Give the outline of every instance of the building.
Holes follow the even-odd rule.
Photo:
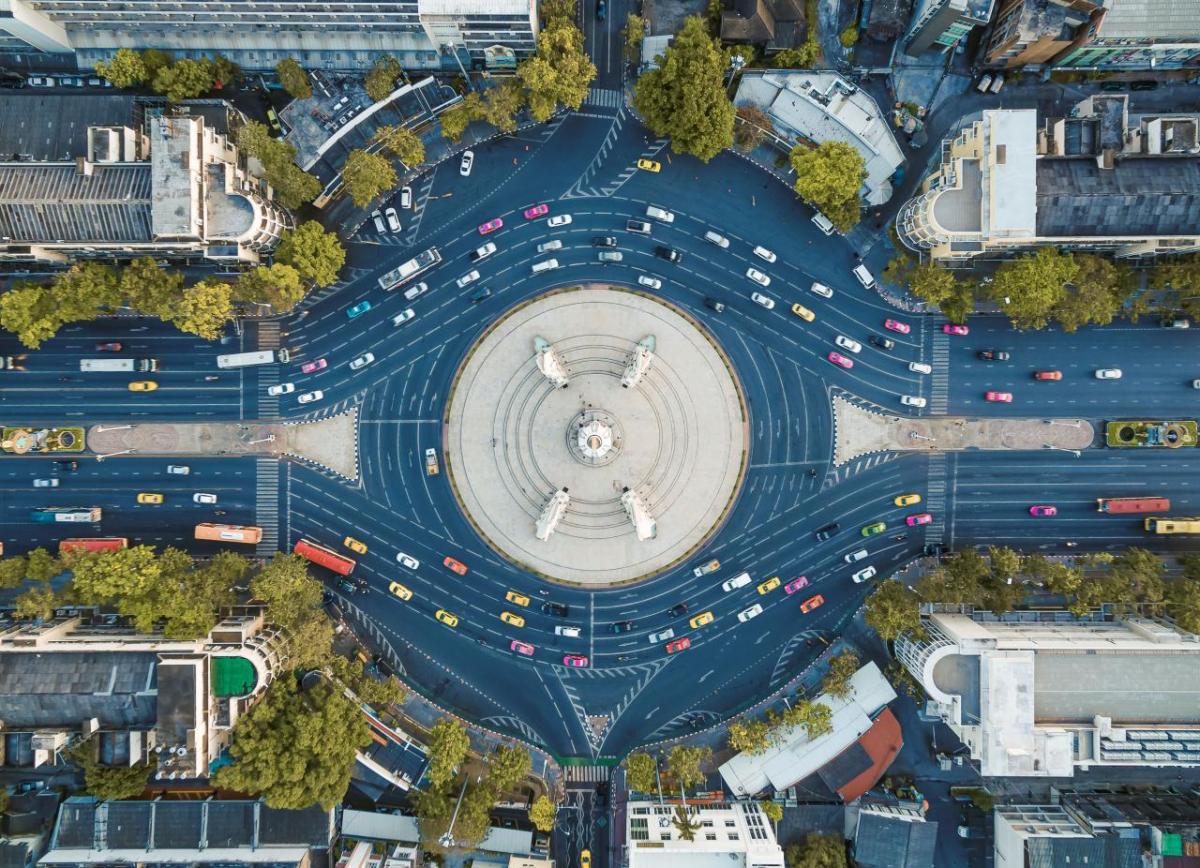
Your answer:
[[[931,49],[945,51],[953,48],[977,26],[986,25],[991,18],[994,0],[919,0],[909,29],[904,48],[906,54],[918,56]]]
[[[66,54],[74,53],[80,69],[89,68],[121,48],[159,48],[183,57],[219,52],[248,69],[272,69],[279,60],[290,56],[305,66],[321,69],[363,70],[384,54],[394,55],[406,68],[458,72],[461,66],[487,69],[489,60],[503,69],[535,51],[538,28],[536,0],[390,0],[347,7],[306,0],[254,0],[201,8],[164,0],[133,4],[111,0],[0,0],[0,45],[7,49]]]
[[[733,0],[732,7],[724,10],[721,15],[720,36],[724,42],[754,45],[768,56],[803,43],[806,30],[805,14],[803,4],[797,0]]]
[[[766,818],[758,804],[752,801],[697,805],[689,803],[684,810],[693,836],[689,841],[683,836],[675,805],[633,801],[626,805],[626,836],[627,868],[674,868],[685,865],[689,868],[713,868],[717,866],[742,865],[752,868],[785,868],[783,852],[775,837],[771,822]]]
[[[927,820],[920,810],[895,805],[863,804],[858,811],[857,824],[853,838],[854,864],[860,868],[934,868],[934,861],[938,824]]]
[[[1091,40],[1104,16],[1103,5],[1089,0],[1008,0],[1000,8],[993,23],[987,42],[981,53],[982,64],[991,67],[1013,68],[1052,65],[1056,58]]]
[[[1200,115],[1131,115],[1126,95],[1094,95],[1079,103],[1068,117],[1046,119],[1040,129],[1034,109],[985,111],[943,144],[940,163],[897,214],[897,231],[903,244],[940,262],[963,262],[979,256],[997,256],[1047,245],[1070,250],[1105,251],[1124,258],[1187,252],[1200,248]]]
[[[347,809],[341,811],[340,836],[342,843],[334,868],[412,868],[419,864],[420,836],[416,818],[395,813],[386,813]]]
[[[1096,25],[1089,39],[1071,47],[1054,61],[1056,67],[1097,70],[1165,70],[1190,68],[1200,63],[1200,0],[1101,0],[1104,8],[1102,18]]]
[[[266,627],[259,608],[232,613],[201,640],[182,641],[138,633],[117,618],[83,613],[57,617],[41,625],[0,621],[0,765],[37,767],[63,761],[65,750],[80,738],[89,738],[99,764],[111,766],[156,765],[155,779],[160,782],[206,777],[228,742],[233,725],[264,691],[280,663],[275,633]]]
[[[957,733],[984,776],[1071,777],[1077,768],[1153,766],[1200,766],[1200,637],[1155,620],[1140,618],[1075,618],[1064,612],[1031,612],[1002,616],[934,613],[921,619],[929,637],[921,642],[904,635],[897,642],[896,655],[928,694],[927,714],[936,714]]]
[[[863,198],[870,206],[887,202],[893,194],[892,177],[906,161],[886,116],[868,94],[833,72],[775,70],[771,71],[745,70],[733,102],[738,106],[754,105],[771,118],[776,143],[787,150],[800,143],[814,145],[827,141],[842,141],[854,147],[863,158],[867,174],[862,191]]]

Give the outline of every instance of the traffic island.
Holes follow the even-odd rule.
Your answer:
[[[917,418],[897,416],[864,408],[843,397],[835,396],[833,402],[835,433],[834,464],[839,466],[864,455],[881,452],[923,452],[981,450],[1035,451],[1049,449],[1074,453],[1092,446],[1095,438],[1094,425],[1083,419],[1023,419],[948,417],[944,416]]]

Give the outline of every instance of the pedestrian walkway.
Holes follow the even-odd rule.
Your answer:
[[[587,105],[599,106],[616,109],[620,108],[623,104],[623,96],[622,92],[618,90],[595,88],[591,88],[583,104]]]
[[[279,479],[280,463],[275,458],[258,458],[256,462],[256,498],[255,521],[262,531],[262,537],[256,548],[256,556],[269,557],[279,550],[278,520],[279,516]]]
[[[257,345],[259,350],[269,350],[277,349],[280,345],[280,326],[277,320],[268,320],[266,321],[261,321],[257,323]]]
[[[569,765],[564,767],[565,777],[568,787],[573,783],[583,783],[590,784],[605,783],[609,781],[612,772],[612,768],[601,766],[581,766]]]
[[[947,453],[942,452],[930,455],[927,478],[925,511],[933,514],[933,521],[925,526],[925,545],[942,542],[945,534],[946,494],[946,477]]]
[[[933,335],[933,390],[930,394],[930,403],[929,412],[935,416],[945,416],[950,406],[950,336],[939,328]]]

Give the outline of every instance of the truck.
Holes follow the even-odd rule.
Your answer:
[[[437,248],[433,247],[421,253],[378,278],[378,283],[384,291],[391,291],[420,274],[441,262],[442,258]]]
[[[80,359],[80,368],[81,372],[154,372],[159,370],[158,360],[151,358],[136,359],[122,358],[108,358],[104,359]]]
[[[262,351],[217,355],[217,368],[228,369],[255,366],[272,363],[276,360],[274,349]]]
[[[26,359],[26,355],[20,355],[16,356],[0,356],[0,370],[25,370],[24,365],[20,364]]]
[[[439,472],[439,465],[437,453],[435,449],[431,447],[425,450],[425,462],[426,472],[428,476],[436,476]]]

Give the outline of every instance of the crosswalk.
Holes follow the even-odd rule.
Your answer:
[[[587,96],[584,101],[584,105],[591,105],[612,108],[620,108],[623,104],[623,93],[619,90],[596,88],[590,88]]]
[[[929,455],[926,494],[926,511],[930,512],[934,518],[930,524],[925,525],[925,545],[942,542],[945,535],[945,528],[947,453],[939,452]]]
[[[274,458],[258,458],[256,462],[256,501],[255,522],[262,531],[262,537],[256,548],[256,556],[269,557],[278,550],[279,542],[278,526],[279,520],[279,461]]]
[[[564,768],[565,778],[568,783],[601,783],[608,782],[612,771],[611,767],[586,765],[588,766],[569,765]]]
[[[939,329],[933,336],[932,347],[932,364],[933,368],[930,412],[934,415],[945,415],[948,411],[949,383],[949,336]]]
[[[263,321],[257,323],[257,341],[259,350],[277,349],[280,345],[280,327],[278,321]]]

